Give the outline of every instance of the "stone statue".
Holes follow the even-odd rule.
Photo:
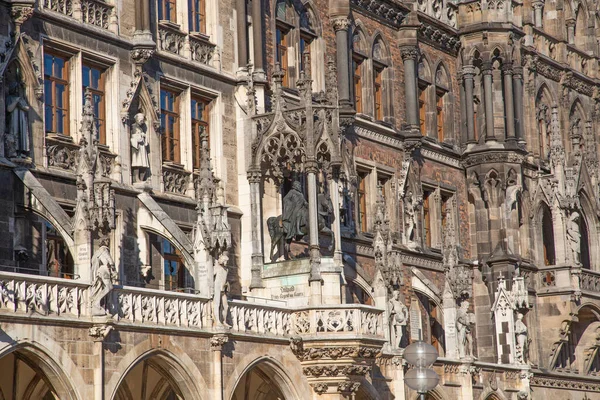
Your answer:
[[[573,257],[573,261],[578,264],[580,263],[581,241],[581,236],[579,224],[579,214],[574,210],[569,217],[567,224],[567,235],[569,246],[571,250]]]
[[[106,315],[106,301],[103,308],[101,304],[102,300],[109,294],[113,287],[113,280],[118,279],[114,266],[114,262],[110,254],[109,248],[105,245],[102,245],[94,255],[92,258],[92,278],[91,295],[90,297],[92,316],[101,316]]]
[[[388,308],[390,323],[390,341],[392,348],[396,349],[400,348],[403,336],[403,332],[404,328],[407,324],[409,312],[407,308],[400,299],[400,290],[394,290],[391,298],[388,303]]]
[[[320,185],[320,192],[317,198],[317,207],[319,218],[320,219],[322,218],[325,226],[330,228],[332,223],[334,219],[333,211],[333,204],[330,198],[327,194],[323,185]]]
[[[417,225],[417,216],[415,211],[415,207],[416,201],[413,193],[410,189],[404,197],[404,213],[405,233],[406,241],[410,242],[414,241],[414,232]]]
[[[457,311],[456,325],[458,340],[459,358],[473,358],[473,348],[472,327],[474,324],[474,314],[468,312],[469,306],[469,301],[463,300],[460,307]]]
[[[283,209],[282,220],[286,241],[301,238],[306,234],[301,229],[302,226],[307,224],[306,215],[307,217],[308,203],[303,195],[300,182],[294,181],[292,185],[292,188],[283,199]]]
[[[517,314],[517,319],[515,322],[514,330],[516,337],[516,342],[517,362],[524,364],[528,362],[528,333],[527,327],[523,322],[523,316],[522,312]]]
[[[147,178],[147,172],[150,168],[148,150],[148,145],[149,145],[147,133],[146,118],[144,113],[140,112],[134,116],[134,122],[131,127],[131,141],[132,153],[131,166],[135,173],[134,177],[137,182],[144,182]]]
[[[216,327],[225,327],[230,328],[226,321],[228,311],[227,292],[227,285],[228,265],[229,258],[226,252],[223,252],[214,263],[214,284],[213,307],[213,311]]]
[[[30,151],[29,136],[29,118],[28,113],[30,108],[25,95],[21,92],[24,85],[22,81],[9,83],[9,91],[6,100],[7,132],[7,154],[9,157],[20,156],[28,156]]]

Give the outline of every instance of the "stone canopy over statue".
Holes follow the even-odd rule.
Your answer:
[[[302,191],[302,184],[298,181],[294,181],[290,190],[283,198],[282,204],[283,210],[282,215],[275,217],[271,217],[266,221],[271,239],[271,245],[270,258],[272,262],[275,261],[275,250],[283,246],[283,250],[278,252],[286,259],[293,258],[290,251],[290,245],[293,240],[299,241],[305,236],[309,234],[309,204]],[[334,244],[333,235],[331,230],[328,226],[333,222],[333,204],[322,188],[317,198],[317,211],[318,231],[331,235],[332,241],[329,250],[333,250]]]

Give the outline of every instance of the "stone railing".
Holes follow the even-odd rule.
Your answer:
[[[283,338],[298,336],[314,339],[328,337],[344,339],[365,338],[384,340],[383,310],[360,304],[326,305],[311,307],[292,308],[237,300],[233,300],[229,303],[229,314],[227,320],[232,333],[264,335]],[[213,329],[213,318],[210,299],[191,294],[133,287],[115,286],[106,299],[106,312],[117,323],[141,326],[161,326],[186,329],[209,330]],[[89,284],[67,279],[0,271],[0,313],[20,314],[27,318],[31,315],[67,318],[91,318],[89,302]]]
[[[112,31],[114,33],[118,33],[118,23],[115,6],[100,0],[44,0],[41,8],[68,16],[87,24],[96,26],[103,29]]]
[[[208,36],[198,33],[192,33],[188,34],[180,30],[180,26],[167,21],[160,21],[158,31],[159,34],[158,49],[165,52],[169,53],[206,65],[210,65],[215,49],[215,45],[210,42]]]
[[[567,47],[566,62],[572,69],[583,74],[588,76],[595,77],[595,73],[594,68],[596,65],[594,58],[584,52],[579,50],[573,46],[569,45]]]
[[[326,305],[313,308],[307,308],[295,310],[292,316],[293,330],[294,334],[302,335],[307,334],[315,335],[319,336],[325,334],[347,335],[360,336],[384,337],[383,316],[383,310],[363,305],[348,305]]]
[[[189,294],[129,287],[115,289],[112,294],[112,308],[110,312],[119,321],[130,323],[165,325],[171,326],[204,329],[210,328],[212,324],[210,315],[208,299]]]
[[[74,280],[14,273],[0,272],[0,311],[7,311],[17,313],[23,313],[48,316],[59,316],[78,317],[87,314],[87,293],[88,285],[79,283]]]
[[[76,172],[77,168],[79,146],[75,144],[67,137],[56,135],[48,135],[46,138],[46,145],[47,165],[50,167]]]

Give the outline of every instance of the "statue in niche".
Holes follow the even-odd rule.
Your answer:
[[[400,290],[394,290],[391,298],[388,303],[388,307],[390,327],[390,341],[392,348],[397,349],[401,347],[404,330],[407,324],[409,313],[407,308],[400,299]]]
[[[516,359],[520,364],[524,364],[528,362],[528,331],[526,326],[523,321],[523,317],[524,317],[522,313],[517,313],[517,318],[515,322],[514,330],[516,338]]]
[[[29,117],[28,115],[30,107],[24,93],[25,84],[18,75],[20,75],[17,70],[17,81],[10,83],[8,87],[8,94],[6,98],[7,133],[6,142],[6,152],[9,157],[28,157],[30,149],[29,132]]]
[[[321,184],[319,189],[319,193],[317,198],[317,202],[318,218],[323,220],[323,225],[328,228],[331,228],[331,225],[334,219],[333,208],[333,204],[330,198],[326,193],[325,188],[323,184]]]
[[[569,217],[567,224],[567,235],[569,246],[571,250],[573,257],[573,261],[578,264],[580,263],[581,241],[581,235],[579,225],[579,219],[580,217],[578,212],[574,211]]]
[[[286,260],[293,258],[290,251],[290,248],[292,240],[299,240],[309,234],[309,216],[308,203],[303,194],[300,182],[294,181],[291,189],[283,199],[283,215],[268,218],[267,225],[271,240],[270,258],[272,262],[276,261],[275,254],[275,250],[283,246],[283,256]],[[330,235],[332,240],[328,251],[332,251],[335,245],[334,238],[331,229],[327,227],[327,222],[333,222],[333,204],[329,198],[325,193],[321,193],[318,197],[317,202],[317,217],[318,231]]]
[[[468,312],[469,306],[469,301],[463,300],[457,312],[456,319],[456,325],[458,341],[459,358],[473,358],[473,345],[472,330],[474,323],[474,314]]]
[[[417,224],[417,215],[415,211],[416,201],[413,191],[409,190],[404,198],[404,213],[405,233],[407,242],[414,242],[414,234]]]
[[[226,252],[223,252],[214,263],[214,283],[213,306],[213,313],[216,326],[230,328],[226,321],[228,310],[227,294],[228,288],[227,278],[228,272],[228,264],[229,258]]]
[[[146,118],[144,113],[138,112],[134,117],[134,121],[131,127],[131,145],[132,149],[131,156],[131,165],[134,172],[134,178],[136,182],[144,182],[147,178],[147,173],[150,167],[149,160],[149,152],[148,147],[149,145],[147,131]]]
[[[115,268],[114,262],[110,254],[109,248],[104,243],[94,255],[92,259],[92,280],[91,295],[90,297],[92,316],[101,316],[106,315],[106,303],[102,306],[102,300],[109,294],[113,287],[113,280],[118,279]]]

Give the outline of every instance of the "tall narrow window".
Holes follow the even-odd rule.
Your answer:
[[[309,36],[305,34],[301,34],[300,41],[300,70],[307,73],[307,67],[311,67],[306,65],[307,61],[310,63],[311,57],[311,52],[310,47],[313,39]]]
[[[353,57],[354,85],[354,100],[355,109],[357,113],[362,113],[362,76],[361,72],[362,66],[362,59],[357,57]]]
[[[90,89],[92,96],[92,103],[97,132],[97,139],[100,144],[106,144],[105,110],[105,88],[104,71],[97,67],[84,64],[82,71],[83,85],[83,90],[85,94],[86,88]]]
[[[161,127],[163,132],[162,139],[162,155],[163,161],[167,161],[176,163],[180,163],[180,151],[179,120],[179,111],[178,98],[177,94],[168,90],[161,89],[160,94],[161,118]]]
[[[45,221],[45,236],[46,258],[46,268],[50,276],[73,279],[74,263],[65,241],[55,228],[49,222]]]
[[[162,248],[164,263],[165,286],[165,290],[180,291],[185,287],[185,271],[181,253],[167,240],[163,238]]]
[[[358,177],[359,180],[358,185],[358,189],[357,193],[359,210],[358,216],[359,220],[359,227],[361,232],[367,232],[368,229],[367,224],[367,210],[366,187],[366,174],[359,174]]]
[[[206,19],[205,4],[205,0],[189,0],[189,28],[190,32],[206,33]]]
[[[175,23],[177,22],[176,0],[158,0],[158,19],[163,21],[167,21]]]
[[[423,191],[423,236],[425,243],[426,247],[431,247],[431,217],[430,200],[432,192],[428,191]]]
[[[554,237],[552,216],[550,210],[546,207],[544,207],[542,215],[542,233],[543,251],[544,261],[545,265],[555,265],[555,258]]]
[[[581,234],[580,245],[580,261],[584,269],[591,269],[591,261],[589,245],[589,234],[587,224],[583,215],[580,215],[579,222],[580,236]]]
[[[283,86],[287,87],[289,83],[288,78],[288,59],[287,50],[288,46],[287,39],[287,31],[285,31],[281,28],[279,26],[276,30],[276,62],[280,64],[280,67],[283,73]]]
[[[443,142],[444,138],[444,101],[445,93],[439,89],[436,94],[436,116],[437,134],[437,138],[439,142]]]
[[[45,80],[44,84],[45,98],[45,131],[48,133],[56,133],[65,135],[69,135],[69,93],[69,80],[67,67],[68,63],[67,59],[58,55],[45,53],[44,58],[44,68]]]
[[[209,134],[209,116],[208,101],[198,98],[192,98],[191,110],[192,126],[192,135],[193,157],[193,169],[199,169],[201,165],[201,137],[203,133]]]
[[[422,135],[426,135],[427,134],[426,129],[426,89],[424,88],[420,90],[419,95],[419,120],[420,130]]]
[[[374,115],[375,119],[380,121],[383,120],[383,91],[382,80],[383,70],[379,69],[375,69],[374,74]]]

